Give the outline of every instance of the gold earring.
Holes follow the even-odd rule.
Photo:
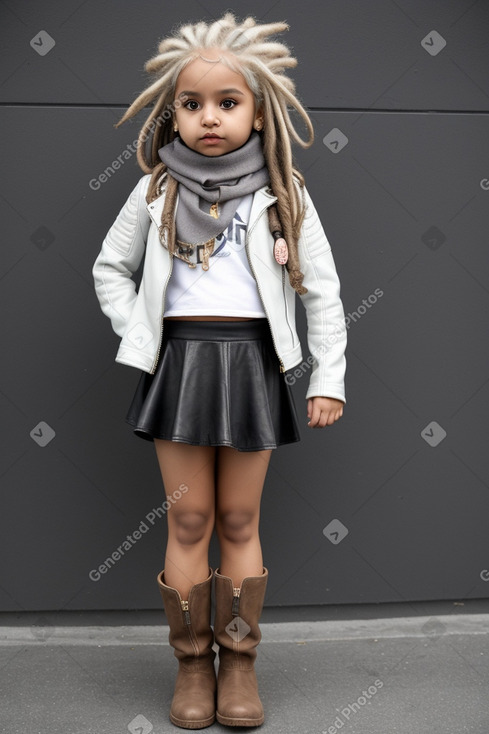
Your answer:
[[[178,126],[176,122],[175,122],[173,126],[173,129],[176,133],[178,130]]]
[[[255,130],[257,131],[260,131],[262,128],[262,120],[258,120],[255,126]]]

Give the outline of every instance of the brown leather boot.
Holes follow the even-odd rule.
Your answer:
[[[215,571],[215,585],[216,605],[214,631],[216,641],[219,645],[219,667],[217,684],[218,694],[216,715],[218,722],[224,725],[249,727],[262,725],[264,718],[264,711],[259,695],[254,663],[257,654],[256,648],[261,639],[261,634],[258,623],[262,610],[268,576],[268,572],[265,567],[262,576],[244,578],[240,588],[233,588],[232,579]]]
[[[215,704],[216,678],[214,666],[215,653],[213,649],[214,637],[210,623],[212,568],[206,580],[193,586],[190,590],[187,601],[182,599],[177,589],[167,586],[164,582],[164,570],[159,574],[157,578],[170,630],[169,641],[179,662],[179,666],[170,713],[170,721],[177,726],[188,729],[200,729],[211,725],[215,719]]]

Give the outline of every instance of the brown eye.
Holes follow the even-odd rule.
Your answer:
[[[229,99],[225,99],[221,103],[225,110],[226,109],[232,109],[236,104],[235,100]]]

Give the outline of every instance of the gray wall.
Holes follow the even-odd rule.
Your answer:
[[[306,429],[306,374],[293,387],[303,426],[301,443],[274,451],[262,505],[262,535],[265,561],[270,571],[267,605],[359,603],[488,597],[489,587],[487,414],[489,406],[488,345],[489,77],[489,3],[469,0],[263,1],[233,3],[237,15],[252,13],[264,21],[286,19],[292,28],[285,38],[301,62],[293,74],[317,129],[314,148],[296,153],[335,254],[349,326],[347,406],[342,421],[323,432]],[[95,299],[90,271],[103,239],[140,174],[134,155],[96,191],[88,185],[134,140],[143,117],[116,130],[112,126],[145,83],[143,64],[156,49],[157,40],[180,20],[218,17],[229,5],[218,0],[166,2],[28,2],[8,0],[0,5],[3,59],[0,83],[3,164],[0,203],[3,232],[0,269],[1,342],[2,346],[0,476],[0,610],[159,609],[161,604],[154,578],[162,566],[166,537],[164,517],[151,525],[147,516],[165,500],[153,446],[134,437],[123,419],[139,373],[113,362],[118,342]],[[130,534],[132,547],[98,582],[88,577]],[[329,141],[348,138],[341,150]],[[148,527],[137,542],[133,532]]]

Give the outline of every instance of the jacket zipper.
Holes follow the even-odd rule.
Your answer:
[[[267,205],[264,209],[262,209],[251,228],[247,231],[245,239],[245,248],[251,271],[257,285],[257,289],[265,312],[266,314],[270,330],[273,346],[280,364],[280,372],[284,374],[285,370],[283,362],[279,354],[274,337],[269,316],[265,305],[263,299],[259,284],[250,258],[249,249],[249,238],[252,231],[258,220],[268,208],[271,205]]]
[[[171,264],[170,268],[164,287],[163,292],[162,305],[161,324],[160,337],[157,351],[150,374],[155,374],[160,355],[163,337],[164,319],[164,313],[165,299],[167,287],[172,273],[173,267],[173,256],[169,255],[171,259]]]
[[[288,309],[286,296],[285,287],[286,269],[285,265],[282,265],[282,287],[284,300],[285,310],[285,314],[288,327],[291,334],[292,340],[293,345],[294,343],[294,334],[291,326],[289,320],[288,313]]]

